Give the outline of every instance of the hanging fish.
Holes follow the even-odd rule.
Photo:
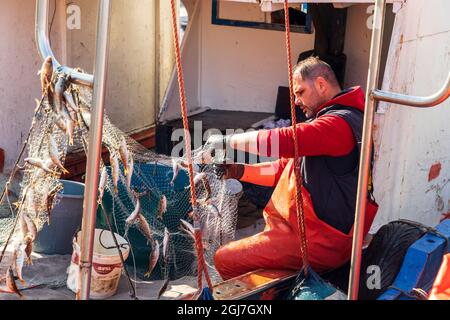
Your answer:
[[[167,199],[165,195],[162,195],[160,199],[159,210],[158,217],[159,219],[163,219],[163,215],[167,212]]]
[[[22,234],[22,238],[26,240],[27,234],[28,236],[29,230],[23,214],[22,215],[22,211],[19,215],[19,221],[20,227]]]
[[[156,239],[152,252],[152,253],[150,256],[148,269],[147,271],[144,275],[144,277],[150,278],[151,275],[159,259],[160,252],[159,243]]]
[[[87,108],[83,106],[80,106],[79,109],[80,114],[81,112],[81,116],[84,122],[89,129],[91,125],[91,114],[90,109]]]
[[[167,228],[167,226],[164,231],[163,246],[163,255],[164,259],[166,262],[167,263],[168,258],[169,244],[170,238],[170,234]]]
[[[67,87],[67,80],[68,78],[64,75],[60,75],[57,79],[55,86],[55,93],[54,97],[56,110],[56,113],[60,113],[63,109],[63,94]]]
[[[27,284],[26,283],[22,275],[22,271],[25,260],[25,254],[24,250],[20,244],[15,247],[13,255],[13,262],[12,266],[14,269],[18,279],[21,283],[23,285]]]
[[[127,186],[127,187],[130,192],[131,188],[131,184],[134,168],[134,162],[133,157],[130,153],[128,168],[128,174],[126,178]]]
[[[39,212],[39,205],[38,198],[36,195],[35,189],[32,185],[31,187],[26,190],[28,190],[26,194],[27,206],[28,211],[32,213],[34,213],[35,216],[37,216]]]
[[[122,139],[119,148],[119,154],[124,167],[124,175],[127,176],[128,174],[129,155],[128,148],[126,140],[124,136],[122,136]]]
[[[33,241],[31,237],[30,236],[26,236],[25,241],[25,251],[27,258],[27,265],[32,265],[33,263],[31,257],[31,255],[33,251]]]
[[[65,109],[63,111],[63,115],[65,123],[66,130],[66,134],[68,137],[70,147],[71,146],[73,146],[74,142],[74,138],[75,122]]]
[[[103,166],[100,177],[99,188],[99,192],[98,203],[100,204],[102,200],[104,193],[105,188],[108,180],[108,176],[106,167],[104,166]]]
[[[118,192],[119,171],[119,165],[118,158],[116,152],[111,152],[110,155],[110,162],[111,166],[113,183],[114,187],[114,193],[117,194]]]
[[[60,160],[59,155],[59,153],[56,142],[52,135],[50,134],[47,135],[48,139],[49,153],[50,158],[55,165],[63,171],[63,173],[68,174],[69,172],[63,165]]]
[[[202,180],[206,177],[206,173],[204,172],[202,172],[200,173],[196,175],[195,174],[194,181],[194,186],[196,186],[200,183],[198,182],[204,181]]]
[[[139,230],[143,233],[147,240],[147,244],[152,243],[154,242],[153,235],[150,226],[147,221],[145,217],[141,214],[139,214],[137,219],[137,223]]]
[[[161,288],[158,293],[158,298],[157,296],[158,300],[159,300],[162,295],[167,289],[170,281],[169,278],[167,279],[166,280]]]
[[[27,226],[28,230],[28,234],[31,238],[31,241],[33,241],[36,239],[37,235],[37,228],[35,223],[27,213],[23,213],[22,211],[23,218]]]
[[[66,120],[64,116],[60,114],[61,115],[57,115],[55,119],[55,124],[59,129],[65,133],[67,133],[67,129]]]
[[[48,90],[51,89],[51,80],[53,73],[53,64],[52,57],[48,56],[44,61],[41,68],[36,75],[40,75],[41,84],[42,90],[42,94],[48,93]]]
[[[63,92],[63,96],[67,104],[67,107],[69,110],[70,111],[78,112],[79,109],[71,93],[65,92]]]
[[[130,226],[137,222],[138,217],[141,212],[141,206],[140,202],[139,197],[136,197],[136,204],[135,208],[128,218],[125,220],[126,226]]]
[[[48,223],[50,226],[51,220],[51,212],[53,208],[53,203],[55,198],[59,191],[63,188],[62,184],[59,184],[56,186],[51,190],[49,192],[46,199],[47,203],[47,213]]]
[[[195,242],[195,231],[193,226],[188,222],[182,219],[180,219],[181,225],[180,227],[182,231],[186,232]]]
[[[206,208],[216,217],[221,218],[221,215],[218,209],[214,204],[210,203],[211,204],[208,204]]]
[[[178,160],[172,159],[172,169],[173,175],[172,179],[170,183],[171,186],[174,186],[175,181],[179,173],[180,165]]]
[[[20,298],[24,297],[23,296],[19,289],[18,289],[15,279],[12,267],[9,267],[7,271],[6,280],[6,284],[9,291],[10,289],[10,292],[19,295]]]
[[[56,174],[56,172],[52,170],[51,169],[48,163],[43,160],[35,158],[26,158],[24,161],[28,164],[41,169],[47,173]]]

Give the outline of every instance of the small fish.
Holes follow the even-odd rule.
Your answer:
[[[55,124],[59,129],[65,133],[67,133],[67,129],[66,120],[64,116],[62,115],[58,115],[55,120]]]
[[[164,231],[163,246],[163,256],[166,262],[167,262],[168,256],[169,244],[170,238],[170,234],[167,228],[166,227]]]
[[[50,158],[55,165],[63,171],[63,173],[68,174],[69,172],[63,165],[60,160],[59,155],[59,153],[56,142],[52,135],[50,134],[47,135],[48,139],[49,153]]]
[[[78,110],[79,110],[71,93],[65,92],[64,91],[63,96],[64,98],[67,103],[67,107],[69,110],[70,111],[78,112]]]
[[[167,211],[167,199],[165,195],[162,195],[160,199],[159,210],[158,218],[161,219],[163,218],[163,216]]]
[[[133,224],[137,221],[138,217],[141,212],[141,206],[140,202],[139,197],[136,197],[136,203],[135,208],[128,218],[126,219],[125,224],[129,226]]]
[[[143,275],[149,279],[159,259],[160,252],[159,243],[156,239],[152,253],[150,257],[148,269],[146,273]]]
[[[33,251],[33,240],[30,238],[32,237],[27,236],[25,240],[25,251],[27,258],[27,265],[32,265],[33,263],[31,257],[31,255]]]
[[[55,86],[55,93],[54,97],[56,109],[56,112],[59,113],[63,110],[63,94],[66,89],[67,85],[67,77],[64,75],[60,75],[57,80]]]
[[[99,194],[98,203],[100,204],[102,200],[104,193],[105,188],[108,180],[108,176],[106,167],[104,165],[101,172],[101,173],[99,185]]]
[[[124,136],[122,136],[122,139],[119,148],[119,154],[124,167],[124,174],[126,177],[128,173],[129,155],[128,148],[126,140]]]
[[[194,181],[194,185],[197,186],[199,182],[204,181],[202,180],[206,177],[206,173],[204,172],[202,172],[200,173],[196,175],[195,174]]]
[[[24,218],[24,216],[21,212],[19,215],[19,221],[20,227],[22,234],[23,239],[26,239],[27,235],[28,235],[29,231],[26,221]]]
[[[147,243],[154,243],[153,236],[150,226],[145,218],[142,214],[139,214],[137,220],[137,222],[139,230],[143,233],[147,240]]]
[[[23,218],[24,219],[28,229],[28,234],[31,238],[31,241],[33,241],[36,239],[37,235],[37,228],[35,223],[28,214],[22,212]]]
[[[181,225],[180,227],[182,231],[186,232],[195,242],[195,231],[192,225],[188,222],[182,219],[180,219]]]
[[[49,88],[51,88],[51,80],[53,72],[53,64],[52,57],[48,56],[44,61],[40,70],[38,71],[37,75],[40,75],[42,91],[42,95],[48,92]]]
[[[110,153],[110,162],[111,166],[113,183],[114,187],[114,193],[117,194],[118,192],[119,171],[119,164],[117,155],[115,152],[111,152],[113,153]]]
[[[72,118],[67,112],[65,109],[63,112],[65,122],[66,130],[66,134],[68,137],[70,146],[73,146],[74,142],[74,138],[75,122]]]
[[[23,285],[27,284],[26,283],[22,275],[22,271],[25,260],[25,253],[22,247],[22,246],[19,245],[15,247],[13,257],[13,263],[12,265],[16,273],[17,277],[21,283]]]
[[[134,168],[134,160],[132,155],[130,153],[128,168],[128,174],[126,178],[127,186],[128,190],[131,190],[131,184]]]
[[[158,297],[158,301],[162,295],[167,289],[170,281],[169,278],[164,282],[164,283],[160,290],[159,289]]]
[[[88,128],[90,128],[91,124],[91,113],[89,109],[85,107],[81,106],[80,106],[79,110],[81,114],[83,120]]]
[[[49,192],[47,196],[47,211],[48,223],[50,226],[51,220],[51,212],[53,208],[53,203],[55,198],[58,193],[63,187],[61,184],[59,184],[56,186],[50,191]]]
[[[36,192],[34,186],[31,186],[28,190],[26,195],[27,205],[27,209],[36,216],[38,215],[39,211],[39,206],[38,197],[36,196]]]
[[[180,165],[178,161],[174,159],[172,159],[172,167],[173,177],[170,183],[171,186],[173,186],[178,175],[180,167]]]
[[[15,279],[12,266],[11,268],[10,266],[7,271],[6,282],[8,290],[10,290],[11,293],[14,293],[18,295],[22,298],[23,296],[19,289],[18,289]]]
[[[24,161],[28,164],[41,169],[47,173],[55,174],[55,171],[51,170],[48,163],[43,160],[35,158],[26,158]]]

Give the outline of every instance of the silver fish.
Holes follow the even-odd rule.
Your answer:
[[[165,195],[162,195],[160,199],[159,212],[158,218],[161,219],[163,218],[163,216],[167,211],[167,199]]]
[[[102,197],[103,199],[104,192],[107,182],[108,177],[107,170],[105,166],[103,166],[101,173],[99,185],[99,194],[98,203],[101,203]]]
[[[78,112],[78,106],[76,104],[74,99],[73,98],[72,94],[68,93],[69,92],[64,92],[63,95],[64,98],[67,103],[67,106],[70,112],[72,109],[74,112]]]
[[[28,234],[31,238],[32,242],[33,241],[36,239],[37,235],[37,228],[35,223],[27,213],[22,213],[24,219],[28,229]]]
[[[135,208],[128,218],[126,219],[125,224],[129,226],[133,224],[137,221],[138,217],[141,212],[141,206],[140,201],[138,197],[136,197],[136,204]]]
[[[170,234],[167,228],[166,227],[164,231],[163,246],[163,256],[166,262],[167,262],[168,256],[169,244],[170,238]]]
[[[124,136],[122,136],[122,139],[119,148],[119,154],[124,167],[124,175],[127,176],[128,174],[129,155],[128,148],[126,140]]]
[[[188,222],[182,219],[180,219],[181,224],[180,228],[185,232],[195,241],[195,231],[192,225]]]
[[[53,72],[53,66],[52,57],[48,56],[44,61],[40,70],[39,70],[37,74],[40,75],[41,84],[42,90],[42,94],[44,94],[48,92],[49,88],[51,89],[51,80]]]
[[[24,247],[23,249],[21,245],[19,245],[15,247],[13,257],[13,263],[12,265],[16,273],[17,277],[23,286],[26,283],[22,275],[22,271],[25,260],[25,256]]]
[[[139,230],[143,233],[147,240],[147,243],[152,243],[154,242],[153,238],[153,234],[151,230],[150,226],[145,218],[142,214],[139,214],[137,220],[137,222]]]
[[[159,259],[160,252],[159,243],[156,239],[152,252],[152,253],[150,257],[148,269],[146,273],[145,272],[144,277],[150,278],[151,275]]]
[[[128,190],[131,190],[131,185],[132,177],[134,169],[134,160],[132,155],[130,153],[128,169],[128,174],[126,178],[127,186]]]
[[[61,162],[59,157],[59,153],[56,142],[52,135],[48,133],[47,138],[48,136],[49,154],[50,158],[55,165],[62,170],[65,174],[69,173],[69,171],[65,168]]]
[[[55,93],[54,97],[56,109],[56,112],[59,113],[63,110],[63,94],[66,89],[67,85],[67,77],[64,75],[60,75],[57,80],[55,86]]]
[[[66,120],[64,116],[62,115],[58,115],[55,119],[55,123],[58,128],[65,133],[67,133],[67,129]]]
[[[43,170],[47,173],[55,174],[55,171],[51,170],[51,169],[48,164],[48,163],[43,160],[35,158],[26,158],[24,161],[30,165],[39,168]]]
[[[19,289],[18,288],[14,277],[13,268],[11,267],[9,267],[7,271],[6,282],[8,290],[10,290],[11,293],[14,293],[18,295],[22,298],[23,296]]]
[[[174,159],[172,159],[172,169],[173,175],[172,179],[170,183],[171,186],[173,186],[178,175],[180,167],[180,165],[178,161]]]
[[[114,193],[117,194],[118,192],[119,171],[119,164],[117,155],[115,152],[111,152],[113,153],[110,153],[110,162],[111,166],[113,183],[114,187]]]

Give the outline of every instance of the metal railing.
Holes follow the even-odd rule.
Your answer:
[[[66,66],[62,66],[57,60],[51,48],[50,44],[48,31],[49,13],[49,0],[37,0],[36,7],[35,35],[37,47],[39,54],[44,61],[48,56],[52,57],[54,67],[59,69],[64,72],[71,75],[71,81],[75,83],[80,84],[86,85],[92,87],[94,80],[92,75],[78,72],[73,69]]]
[[[377,101],[384,101],[414,107],[433,107],[445,101],[450,95],[450,72],[444,85],[439,91],[432,95],[425,97],[412,96],[408,95],[377,90],[376,86],[378,82],[382,44],[382,37],[384,25],[384,19],[386,4],[386,0],[375,0],[374,27],[372,34],[371,47],[369,64],[368,81],[365,108],[362,142],[356,204],[353,241],[350,274],[348,299],[355,301],[358,297],[363,238],[364,236],[364,227],[367,199],[368,182],[370,167],[370,159],[372,148],[372,136],[373,120]]]
[[[95,224],[97,205],[97,197],[99,174],[99,168],[101,156],[103,120],[108,64],[109,38],[110,12],[110,0],[100,0],[98,13],[97,28],[96,51],[94,65],[94,75],[87,74],[76,72],[73,69],[60,65],[55,58],[49,42],[48,33],[48,14],[49,0],[37,0],[36,23],[36,41],[40,55],[44,59],[48,56],[52,57],[54,66],[58,67],[62,71],[71,74],[71,81],[75,83],[89,86],[93,86],[92,117],[92,122],[90,128],[87,156],[86,176],[84,198],[80,261],[80,293],[79,297],[83,300],[89,300]]]

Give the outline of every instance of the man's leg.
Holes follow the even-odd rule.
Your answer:
[[[301,266],[300,241],[298,236],[291,232],[284,230],[271,229],[247,238],[232,242],[220,248],[215,255],[215,267],[222,277],[225,280],[259,269],[279,269],[300,270]]]

